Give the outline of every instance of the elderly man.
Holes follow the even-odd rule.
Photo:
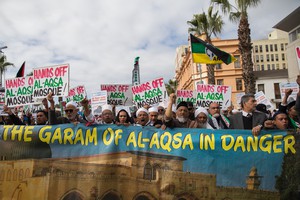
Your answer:
[[[206,109],[202,107],[200,107],[196,109],[194,113],[195,120],[192,121],[189,128],[197,128],[210,129],[214,129],[209,125],[208,120],[208,113]]]
[[[228,129],[229,127],[229,119],[224,115],[220,113],[220,105],[217,103],[214,102],[209,105],[209,117],[208,122],[213,129]]]
[[[158,108],[156,107],[150,107],[148,110],[149,114],[150,124],[150,126],[155,126],[153,127],[160,128],[163,124],[163,122],[162,121],[158,119]]]
[[[190,125],[191,121],[189,118],[189,112],[187,103],[183,101],[178,104],[176,108],[176,116],[175,120],[173,117],[172,110],[173,103],[174,105],[176,101],[176,95],[173,93],[172,93],[169,98],[168,106],[166,110],[164,119],[165,121],[165,125],[168,127],[173,128],[177,127],[182,128],[188,128]]]
[[[86,98],[81,101],[81,105],[83,106],[84,111],[84,115],[86,119],[89,123],[102,124],[113,124],[114,122],[114,118],[112,110],[112,106],[107,104],[102,106],[101,120],[97,120],[100,118],[96,118],[92,113],[91,110],[88,105],[88,101]]]
[[[135,126],[140,126],[144,127],[145,126],[149,126],[150,124],[149,117],[149,113],[147,109],[143,107],[141,108],[139,108],[136,113],[137,119]]]
[[[257,136],[262,129],[263,126],[265,121],[267,120],[267,116],[263,113],[259,112],[255,110],[256,105],[256,101],[254,95],[250,94],[245,95],[241,97],[241,102],[242,112],[237,113],[231,116],[230,117],[230,129],[245,129],[252,130],[252,135]]]
[[[53,95],[51,92],[47,95],[46,99],[49,101],[50,104],[48,116],[49,116],[49,124],[53,124],[51,125],[58,124],[72,123],[76,124],[81,123],[86,123],[87,121],[82,118],[83,117],[78,114],[79,109],[78,108],[78,104],[75,102],[71,101],[67,103],[64,112],[65,110],[66,117],[60,116],[61,117],[56,117],[54,102]]]

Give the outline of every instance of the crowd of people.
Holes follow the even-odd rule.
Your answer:
[[[300,127],[300,89],[295,100],[288,103],[288,99],[293,90],[286,90],[285,95],[277,110],[273,112],[267,110],[265,104],[257,104],[254,94],[246,94],[241,97],[241,110],[234,112],[233,106],[229,106],[226,110],[222,110],[219,104],[214,102],[210,104],[208,109],[201,107],[195,108],[191,102],[182,101],[175,107],[176,97],[174,93],[170,94],[168,104],[166,108],[162,106],[152,106],[146,105],[130,114],[127,110],[123,109],[116,112],[115,106],[109,105],[102,106],[102,111],[101,115],[93,115],[87,98],[79,102],[83,112],[79,112],[79,105],[74,102],[68,102],[65,107],[64,112],[64,116],[56,112],[55,107],[55,102],[52,93],[49,93],[47,97],[43,101],[44,109],[36,111],[36,117],[34,120],[31,113],[22,112],[20,116],[16,110],[4,106],[3,110],[8,116],[2,116],[2,124],[17,125],[50,125],[70,123],[78,124],[79,123],[85,123],[86,125],[95,124],[113,124],[127,126],[133,125],[136,126],[150,126],[163,129],[170,128],[192,128],[215,129],[240,129],[251,130],[254,136],[258,136],[261,130],[270,130],[274,129],[285,130],[298,130]],[[300,77],[298,75],[297,82],[300,88]]]

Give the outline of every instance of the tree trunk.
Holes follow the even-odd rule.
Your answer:
[[[207,68],[208,80],[208,84],[213,84],[214,86],[215,82],[214,70],[215,71],[214,69],[215,65],[209,64],[208,63]]]
[[[239,47],[240,52],[241,52],[242,59],[243,81],[244,79],[245,92],[246,94],[250,93],[255,94],[255,84],[256,80],[253,72],[252,51],[252,46],[250,32],[251,32],[249,27],[248,18],[247,16],[243,15],[241,18],[238,31]]]

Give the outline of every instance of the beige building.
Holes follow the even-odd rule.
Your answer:
[[[255,168],[250,169],[249,176],[245,175],[245,181],[247,184],[247,188],[236,188],[220,187],[216,186],[216,175],[186,172],[183,171],[183,163],[186,159],[182,157],[155,153],[135,151],[124,152],[84,157],[61,159],[35,159],[13,160],[0,161],[0,200],[26,200],[31,199],[54,200],[156,200],[160,199],[165,200],[273,200],[279,200],[279,194],[275,192],[259,190],[260,178]]]
[[[286,52],[286,47],[288,43],[288,36],[287,32],[282,31],[278,30],[274,30],[273,32],[268,35],[268,39],[252,41],[253,43],[252,55],[253,57],[254,71],[275,70],[283,69],[287,69],[288,67]]]
[[[289,37],[289,41],[287,46],[286,47],[287,58],[288,64],[288,73],[289,81],[294,83],[297,77],[300,73],[300,52],[297,53],[297,52],[296,48],[300,49],[300,7],[299,7],[296,9],[286,17],[273,27],[274,28],[279,29],[283,31],[288,32]]]
[[[240,58],[240,54],[238,48],[238,43],[239,43],[237,39],[232,39],[226,40],[214,39],[212,41],[213,45],[224,51],[233,55],[237,60],[237,61],[228,65],[224,64],[220,64],[216,65],[215,71],[215,75],[216,85],[226,85],[232,87],[232,102],[235,107],[239,107],[236,101],[236,95],[239,93],[244,92],[244,82],[242,76],[242,71]],[[185,90],[194,90],[196,84],[201,83],[208,84],[208,79],[206,65],[204,64],[197,64],[193,63],[192,58],[190,47],[189,45],[179,46],[176,50],[175,69],[175,77],[178,83],[178,89]]]

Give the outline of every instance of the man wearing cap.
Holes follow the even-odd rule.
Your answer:
[[[173,93],[171,93],[169,99],[168,106],[166,110],[164,119],[165,121],[165,125],[170,128],[176,128],[174,127],[184,128],[188,128],[190,125],[191,121],[189,118],[188,104],[184,101],[181,102],[177,105],[176,110],[176,116],[175,120],[173,117],[172,110],[173,103],[174,105],[176,101],[176,95]]]
[[[145,126],[149,126],[150,124],[149,117],[149,113],[147,109],[143,107],[142,107],[138,109],[136,113],[137,118],[136,121],[135,126],[140,126],[144,127]]]
[[[156,107],[150,107],[148,110],[149,114],[150,124],[148,125],[153,126],[157,128],[160,128],[163,124],[163,122],[162,121],[158,119],[158,108]]]
[[[86,98],[81,101],[81,105],[83,106],[84,111],[84,115],[86,119],[89,123],[102,124],[112,124],[114,123],[113,118],[112,106],[107,104],[102,106],[102,111],[101,118],[100,122],[92,113],[91,110],[88,106],[88,100]]]
[[[207,119],[208,119],[208,113],[206,109],[202,107],[200,107],[196,109],[194,113],[195,120],[192,121],[189,127],[190,128],[201,128],[208,129],[212,129],[214,128],[210,126]]]
[[[49,120],[49,124],[53,125],[58,124],[72,123],[76,124],[81,123],[86,123],[87,121],[82,118],[78,113],[79,109],[78,108],[78,104],[75,102],[71,101],[67,103],[64,112],[65,110],[66,117],[61,116],[56,118],[54,101],[52,92],[50,92],[47,96],[46,98],[50,103],[49,111],[48,116]]]
[[[259,132],[262,130],[264,123],[267,119],[267,116],[263,113],[259,112],[255,110],[256,104],[255,96],[251,94],[245,94],[245,95],[241,97],[241,102],[242,112],[237,113],[229,117],[230,121],[230,124],[229,129],[245,129],[252,130],[252,134],[255,136],[258,136]]]

